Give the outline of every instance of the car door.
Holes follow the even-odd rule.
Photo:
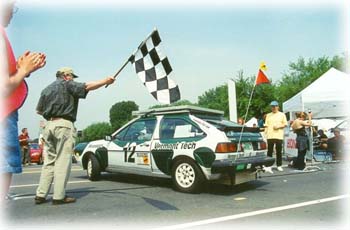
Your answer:
[[[150,149],[152,138],[156,123],[156,118],[145,118],[136,121],[132,123],[117,134],[112,142],[109,146],[108,153],[108,157],[109,165],[121,169],[132,169],[138,171],[150,171],[151,160],[150,157]]]

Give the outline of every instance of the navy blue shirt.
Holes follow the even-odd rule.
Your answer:
[[[85,83],[81,83],[72,81],[66,81],[60,78],[56,78],[58,79],[52,83],[43,90],[40,97],[37,107],[37,111],[47,120],[58,117],[63,118],[69,120],[73,122],[76,121],[77,112],[78,108],[78,103],[80,98],[86,98],[88,91],[86,91]]]

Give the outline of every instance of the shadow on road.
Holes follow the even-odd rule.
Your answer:
[[[107,190],[102,191],[112,191],[117,192],[115,191],[129,190],[151,188],[156,187],[167,188],[172,189],[173,188],[171,179],[163,178],[157,178],[145,176],[131,174],[111,173],[101,175],[100,181],[106,181],[122,183],[131,184],[134,186],[129,188],[123,188]],[[203,187],[201,193],[205,193],[215,195],[221,195],[226,196],[235,195],[250,190],[254,190],[269,184],[268,182],[264,181],[257,180],[246,183],[233,186],[226,185],[213,182],[207,182]],[[80,178],[86,179],[86,177],[82,176]],[[136,185],[144,185],[140,186],[134,187]]]

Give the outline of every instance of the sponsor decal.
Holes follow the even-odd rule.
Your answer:
[[[104,147],[104,145],[102,144],[92,144],[87,147],[91,148],[95,148]]]
[[[148,165],[150,164],[148,154],[146,153],[137,153],[136,156],[136,163],[139,165]]]
[[[296,147],[296,139],[289,138],[291,139],[287,139],[287,148],[295,149]]]
[[[194,142],[178,142],[174,143],[155,143],[154,149],[157,150],[169,150],[186,149],[195,149],[196,147],[196,143]]]

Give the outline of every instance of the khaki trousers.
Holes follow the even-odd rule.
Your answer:
[[[44,146],[43,154],[44,158],[44,162],[41,173],[39,185],[36,192],[36,196],[46,198],[50,190],[52,182],[54,182],[54,186],[53,199],[57,200],[64,199],[65,195],[65,190],[71,170],[73,149],[75,144],[76,130],[72,122],[64,119],[57,119],[59,120],[48,121],[43,132]]]

